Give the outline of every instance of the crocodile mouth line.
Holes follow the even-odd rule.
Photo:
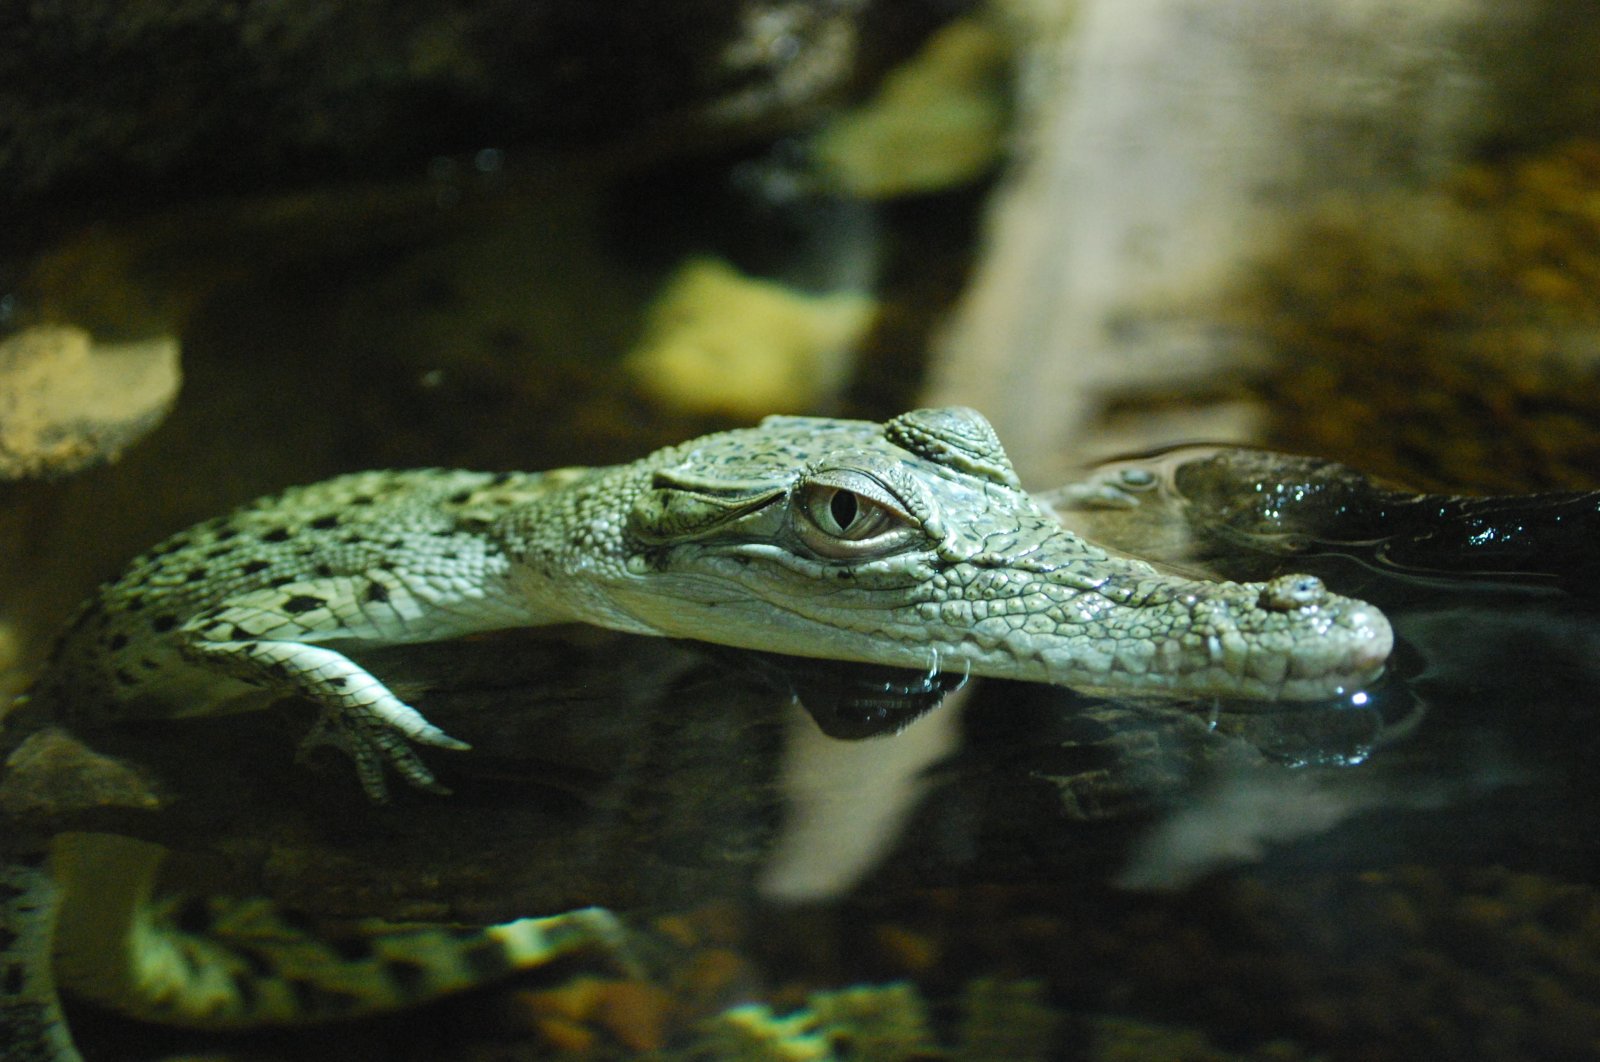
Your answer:
[[[869,662],[883,662],[885,647],[893,647],[905,666],[923,667],[936,656],[942,670],[1045,682],[1085,691],[1137,697],[1215,696],[1256,700],[1315,700],[1371,683],[1381,675],[1392,646],[1392,633],[1374,614],[1360,618],[1355,630],[1334,622],[1302,652],[1284,646],[1280,660],[1264,667],[1260,660],[1272,650],[1250,645],[1251,635],[1234,627],[1208,634],[1203,644],[1185,646],[1173,639],[1158,640],[1156,652],[1144,656],[1144,667],[1129,666],[1115,647],[1071,646],[1073,633],[1037,636],[1041,644],[1006,646],[1004,636],[984,640],[966,624],[946,623],[943,635],[918,624],[926,621],[917,617],[897,622],[891,616],[898,611],[894,589],[853,587],[854,593],[828,593],[825,598],[800,600],[768,595],[763,606],[795,623],[828,632],[827,645],[797,650],[797,655],[836,655],[841,651],[838,635],[863,639],[859,652],[848,655]]]

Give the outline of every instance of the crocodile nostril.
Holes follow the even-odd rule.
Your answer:
[[[1274,611],[1292,611],[1324,603],[1329,595],[1323,582],[1315,576],[1296,574],[1277,577],[1263,585],[1258,602],[1262,608]]]

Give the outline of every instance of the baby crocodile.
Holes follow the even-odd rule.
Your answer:
[[[1050,683],[1120,695],[1305,700],[1331,697],[1376,677],[1392,647],[1391,629],[1377,608],[1329,593],[1315,577],[1289,574],[1264,583],[1196,582],[1096,547],[1066,529],[1020,483],[990,424],[972,409],[910,411],[884,423],[784,416],[663,449],[629,465],[498,474],[442,470],[357,473],[287,491],[170,537],[140,557],[85,606],[59,646],[34,696],[55,719],[96,725],[124,716],[204,714],[251,692],[305,697],[321,709],[307,745],[330,744],[351,754],[368,795],[385,796],[385,764],[416,787],[440,788],[410,743],[464,749],[343,652],[352,647],[437,640],[487,630],[573,621],[783,653]]]
[[[1319,700],[1377,677],[1392,645],[1390,626],[1374,607],[1328,593],[1316,578],[1289,574],[1264,583],[1207,582],[1178,577],[1085,543],[1023,489],[988,422],[968,409],[915,410],[884,423],[785,417],[661,450],[631,465],[530,474],[433,470],[360,473],[285,492],[166,539],[88,602],[61,641],[25,712],[30,724],[107,725],[122,717],[201,715],[249,696],[302,695],[321,709],[308,744],[330,743],[351,754],[368,795],[383,798],[388,768],[422,789],[440,789],[410,743],[462,749],[346,654],[350,648],[438,639],[490,629],[570,621],[791,654],[1048,682],[1127,695]],[[56,838],[47,868],[37,845],[13,839],[0,861],[0,1033],[8,1059],[66,1062],[79,1059],[54,994],[58,977],[81,995],[150,1020],[216,1027],[305,1020],[399,1006],[594,945],[613,948],[621,928],[606,911],[588,909],[482,928],[372,925],[358,947],[312,941],[263,901],[155,902],[160,849],[128,838],[72,832]]]

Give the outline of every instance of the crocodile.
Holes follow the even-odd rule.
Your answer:
[[[1047,683],[1122,697],[1311,701],[1332,698],[1375,680],[1393,647],[1390,626],[1378,608],[1331,592],[1314,576],[1287,573],[1257,584],[1197,580],[1097,546],[1070,531],[1022,485],[991,425],[972,409],[919,409],[882,422],[782,416],[659,450],[632,464],[531,473],[424,470],[355,473],[286,491],[172,536],[137,558],[78,611],[16,719],[90,729],[133,718],[172,718],[243,709],[290,695],[313,702],[319,715],[302,748],[330,745],[351,756],[359,784],[373,801],[388,799],[390,774],[421,790],[446,793],[415,746],[466,750],[352,658],[361,648],[445,639],[488,630],[570,622],[786,654]],[[85,906],[69,870],[104,858],[117,868],[129,940],[167,940],[145,915],[157,855],[125,846],[106,855],[90,844],[88,856],[58,853],[51,872],[36,858],[10,857],[0,887],[10,927],[0,941],[0,975],[15,992],[0,1010],[0,1023],[51,1062],[76,1057],[56,1012],[47,960],[54,911]],[[584,911],[437,939],[400,934],[383,946],[430,972],[426,985],[457,985],[466,952],[473,968],[522,966],[581,943],[615,936],[604,912]],[[107,978],[103,969],[80,989],[132,1012],[199,1023],[287,1019],[296,993],[249,988],[204,997],[163,981],[159,1007],[118,997],[151,990],[139,977]],[[381,1005],[397,1002],[392,985],[372,996]],[[206,952],[191,932],[184,954]],[[233,980],[243,966],[218,959]]]

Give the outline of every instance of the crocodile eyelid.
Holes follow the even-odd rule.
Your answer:
[[[879,479],[859,469],[824,469],[806,475],[797,489],[802,490],[809,487],[821,487],[847,491],[857,495],[884,510],[897,519],[913,525],[919,522],[909,511],[909,507]]]

